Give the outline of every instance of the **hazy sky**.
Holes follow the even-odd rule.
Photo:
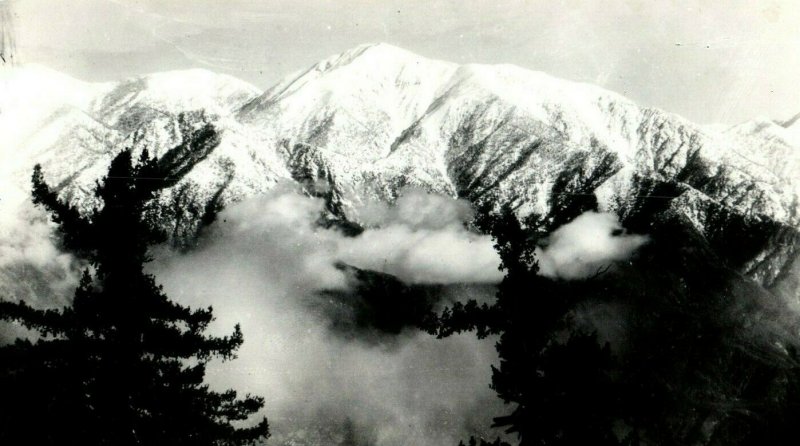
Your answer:
[[[800,111],[800,2],[775,0],[753,1],[555,1],[456,1],[302,0],[281,1],[229,0],[0,0],[11,9],[18,61],[40,63],[87,80],[109,80],[147,72],[200,66],[231,74],[265,88],[283,76],[364,42],[388,42],[429,57],[461,62],[510,63],[569,79],[594,83],[631,97],[640,103],[673,111],[701,123],[734,123],[761,115],[784,120]]]

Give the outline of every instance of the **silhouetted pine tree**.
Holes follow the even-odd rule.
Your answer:
[[[584,333],[570,325],[570,312],[581,299],[581,290],[585,283],[571,283],[549,279],[538,274],[539,269],[535,257],[535,234],[520,223],[509,206],[505,206],[499,214],[479,212],[478,226],[493,236],[502,262],[500,267],[506,274],[498,289],[494,305],[479,305],[474,301],[456,304],[441,315],[436,333],[441,337],[464,331],[475,330],[478,336],[500,335],[496,347],[500,360],[499,367],[492,367],[492,387],[503,401],[514,406],[512,413],[495,418],[494,426],[506,428],[507,433],[518,433],[521,445],[619,445],[613,430],[613,424],[617,416],[616,399],[610,374],[613,362],[608,345],[601,347],[593,333]],[[526,226],[533,228],[538,225],[531,220]]]
[[[238,324],[228,337],[214,337],[203,334],[213,318],[211,309],[191,309],[170,301],[152,275],[145,273],[143,266],[148,260],[148,246],[165,238],[144,212],[146,204],[158,190],[171,183],[160,164],[145,152],[135,164],[129,151],[122,152],[112,161],[106,179],[97,187],[96,194],[104,204],[87,218],[63,200],[45,183],[40,166],[33,173],[33,200],[49,210],[59,229],[64,248],[89,261],[94,271],[85,271],[71,306],[58,310],[37,310],[21,302],[0,301],[0,319],[14,321],[38,334],[38,340],[21,340],[0,348],[0,444],[161,445],[231,445],[252,444],[269,436],[267,420],[246,428],[246,420],[263,406],[263,398],[248,396],[239,399],[235,391],[215,392],[203,383],[206,365],[211,358],[232,359],[243,340]]]

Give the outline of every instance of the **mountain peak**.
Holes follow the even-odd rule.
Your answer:
[[[456,64],[430,59],[412,52],[390,44],[380,42],[363,44],[330,57],[315,65],[314,70],[322,72],[329,72],[347,66],[356,66],[366,65],[372,70],[401,70],[403,66],[431,64],[445,64],[455,67]]]
[[[349,56],[353,59],[369,53],[370,54],[379,54],[391,56],[410,57],[422,57],[414,53],[399,47],[383,42],[378,42],[374,43],[369,43],[361,44],[340,54],[343,56]]]
[[[127,79],[114,85],[113,89],[98,102],[96,113],[106,119],[132,108],[134,104],[156,110],[168,110],[188,108],[194,110],[200,109],[217,114],[227,114],[247,102],[260,95],[262,91],[253,85],[232,76],[198,68],[169,71],[138,76]]]
[[[319,62],[307,70],[287,77],[241,110],[240,115],[249,121],[262,111],[271,109],[274,104],[287,97],[304,97],[302,101],[295,101],[300,114],[306,114],[312,103],[317,111],[326,110],[326,104],[335,97],[351,102],[362,101],[362,106],[372,103],[380,108],[393,109],[404,109],[402,122],[416,119],[436,96],[458,68],[457,64],[430,59],[386,43],[360,45]],[[284,108],[283,112],[292,113]]]

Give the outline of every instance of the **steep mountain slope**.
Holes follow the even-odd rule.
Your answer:
[[[757,120],[717,133],[657,109],[642,108],[625,98],[593,86],[569,82],[510,66],[455,65],[429,60],[386,45],[363,46],[318,64],[303,75],[289,79],[241,109],[241,119],[286,151],[294,178],[313,184],[321,180],[332,185],[332,208],[351,218],[357,218],[356,207],[365,196],[391,201],[404,186],[412,185],[477,202],[513,203],[523,215],[530,212],[545,214],[566,208],[574,197],[596,196],[599,207],[627,217],[649,208],[647,219],[682,216],[714,246],[724,251],[732,264],[768,286],[780,287],[779,282],[796,275],[798,206],[797,198],[800,193],[800,153],[790,135],[791,123],[760,125]],[[739,240],[738,249],[731,249],[731,239]]]
[[[521,215],[533,212],[564,220],[588,206],[615,212],[632,222],[679,216],[722,252],[730,263],[767,286],[783,289],[797,281],[800,167],[796,120],[780,123],[758,120],[721,131],[696,125],[668,112],[642,107],[617,94],[589,85],[566,81],[513,66],[461,65],[431,60],[385,44],[361,46],[328,59],[262,93],[239,80],[198,70],[144,76],[114,84],[89,85],[41,69],[4,72],[3,85],[17,99],[0,101],[0,110],[26,103],[25,128],[4,141],[3,157],[12,160],[9,172],[23,191],[33,162],[42,162],[49,181],[61,185],[61,193],[83,207],[96,205],[90,191],[115,151],[127,146],[169,157],[180,180],[159,198],[154,210],[179,242],[191,241],[203,216],[214,209],[270,189],[279,181],[298,180],[312,193],[325,195],[333,216],[357,222],[360,204],[369,200],[393,201],[404,187],[414,186],[480,203],[512,203]],[[17,128],[18,117],[7,112],[0,114],[0,128]],[[730,248],[731,236],[747,237],[740,252]]]
[[[633,174],[685,182],[723,203],[747,214],[765,214],[786,223],[798,222],[793,198],[798,192],[790,180],[798,174],[795,153],[793,162],[777,161],[782,167],[763,166],[760,160],[727,153],[732,143],[727,135],[714,135],[678,117],[658,110],[640,108],[625,98],[592,86],[568,82],[511,66],[454,65],[428,60],[387,45],[363,46],[315,66],[312,70],[271,90],[242,109],[241,120],[259,129],[288,151],[291,166],[298,177],[313,172],[327,176],[343,192],[348,188],[356,189],[355,199],[367,193],[390,199],[407,182],[442,192],[476,199],[491,191],[502,199],[518,201],[529,210],[545,211],[550,189],[565,165],[584,170],[592,180],[580,187],[593,190],[603,184],[601,204],[613,209],[625,201]],[[770,149],[775,146],[762,135],[746,132]],[[764,158],[781,159],[777,153],[764,153]],[[690,174],[701,169],[705,171],[700,179]],[[706,178],[715,178],[713,184],[703,184]]]
[[[121,82],[95,85],[87,84],[40,67],[14,67],[2,72],[0,111],[14,110],[0,115],[2,129],[24,129],[7,133],[3,140],[4,175],[10,183],[5,189],[27,190],[30,173],[34,163],[42,163],[48,181],[59,186],[62,195],[84,209],[97,205],[92,192],[96,181],[104,174],[113,155],[124,147],[132,147],[136,153],[145,148],[162,158],[171,150],[180,180],[162,199],[165,207],[180,208],[190,194],[192,203],[204,203],[213,199],[225,203],[265,191],[280,179],[289,177],[282,160],[269,154],[276,152],[256,150],[259,142],[246,135],[232,116],[235,111],[261,93],[257,88],[237,79],[203,70],[186,70],[132,78]],[[195,140],[204,128],[213,126],[215,134],[225,134],[224,138],[215,137],[208,147]]]

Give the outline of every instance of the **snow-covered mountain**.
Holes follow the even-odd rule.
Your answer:
[[[61,187],[62,194],[85,208],[94,204],[91,190],[115,152],[125,147],[146,148],[160,156],[172,151],[181,180],[158,198],[161,218],[177,239],[191,239],[207,204],[225,205],[267,191],[280,181],[299,181],[312,193],[324,193],[335,216],[357,222],[359,204],[372,198],[391,202],[404,187],[414,186],[475,202],[512,203],[520,213],[558,214],[579,197],[595,197],[600,210],[612,211],[631,221],[647,212],[647,218],[677,218],[692,226],[738,268],[767,286],[784,288],[799,268],[800,123],[797,117],[782,123],[761,119],[724,129],[698,125],[665,111],[640,106],[622,96],[591,85],[567,81],[509,65],[460,65],[428,59],[386,44],[361,46],[320,62],[304,72],[290,76],[265,92],[234,78],[197,69],[139,77],[116,83],[88,84],[39,67],[16,67],[0,72],[1,174],[25,191],[33,163],[42,163],[48,181]],[[724,247],[739,233],[753,238],[745,253],[726,253]],[[212,127],[219,137],[200,140],[198,135]]]

